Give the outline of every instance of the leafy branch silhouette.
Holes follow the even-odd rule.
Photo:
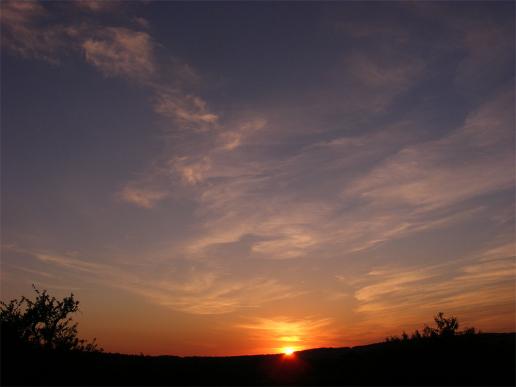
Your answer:
[[[33,284],[32,286],[36,294],[34,301],[23,296],[19,300],[15,299],[7,303],[0,301],[0,318],[2,341],[4,345],[10,344],[44,349],[48,350],[71,351],[101,352],[104,350],[98,346],[95,339],[91,342],[79,338],[77,328],[78,324],[73,322],[70,315],[79,311],[79,302],[75,299],[73,294],[60,300],[50,296],[46,290],[39,290]]]

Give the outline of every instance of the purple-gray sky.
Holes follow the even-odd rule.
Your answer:
[[[73,291],[81,302],[80,329],[85,337],[95,336],[106,350],[137,353],[222,354],[275,352],[285,347],[339,346],[370,342],[429,323],[437,311],[458,315],[460,322],[486,330],[515,331],[514,111],[515,39],[513,2],[105,2],[84,0],[72,2],[2,1],[1,5],[1,120],[2,300],[29,294],[33,283],[60,296]]]

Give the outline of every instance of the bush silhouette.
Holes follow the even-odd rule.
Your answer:
[[[425,325],[421,334],[417,329],[410,337],[410,340],[418,340],[424,338],[447,337],[453,336],[458,334],[465,335],[469,335],[476,334],[477,332],[474,327],[468,328],[461,332],[458,331],[459,325],[458,319],[455,316],[445,317],[443,312],[439,312],[434,318],[436,328]],[[409,340],[409,335],[403,331],[401,338],[397,336],[391,336],[386,339],[387,342],[392,342],[405,341]]]
[[[75,300],[73,293],[69,296],[59,300],[49,295],[46,290],[40,291],[33,285],[36,296],[35,300],[31,300],[25,297],[13,300],[8,303],[0,302],[0,318],[2,341],[2,346],[11,346],[40,348],[49,350],[70,351],[103,351],[97,345],[94,340],[90,343],[78,338],[77,323],[72,322],[70,315],[79,310],[79,301]]]
[[[439,312],[435,317],[434,320],[437,326],[437,334],[440,336],[451,336],[455,335],[458,329],[459,325],[458,321],[456,317],[452,316],[448,318],[445,318],[443,313]]]

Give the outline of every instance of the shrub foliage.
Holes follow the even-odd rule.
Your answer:
[[[450,337],[455,335],[474,334],[478,332],[472,327],[458,332],[459,324],[458,320],[455,316],[445,317],[444,312],[439,312],[434,318],[436,326],[435,328],[425,325],[421,333],[416,329],[413,334],[409,336],[406,332],[402,332],[401,337],[395,336],[388,337],[385,341],[392,342],[399,341],[416,340],[425,338],[442,337]]]
[[[62,351],[103,351],[97,345],[95,341],[89,342],[78,337],[77,324],[73,322],[70,315],[79,311],[79,301],[75,300],[73,293],[69,296],[60,300],[50,296],[46,290],[40,291],[33,285],[36,296],[34,300],[23,297],[13,300],[8,303],[0,302],[0,321],[3,346],[12,345]]]

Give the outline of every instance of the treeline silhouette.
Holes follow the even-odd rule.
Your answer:
[[[473,327],[469,327],[462,331],[458,331],[459,325],[458,319],[453,316],[446,318],[443,312],[439,312],[434,318],[436,324],[436,328],[425,325],[421,333],[417,329],[409,336],[404,330],[400,336],[393,336],[385,338],[387,342],[394,342],[425,339],[440,337],[448,337],[456,335],[472,335],[482,333]]]
[[[61,300],[35,288],[36,300],[24,298],[0,304],[1,342],[1,385],[8,385],[515,385],[516,337],[514,333],[481,333],[470,327],[460,332],[457,317],[446,317],[440,312],[435,317],[435,327],[425,326],[421,331],[387,338],[386,342],[350,348],[322,348],[296,352],[293,356],[275,355],[216,357],[140,356],[104,353],[95,342],[88,342],[78,337],[78,330],[70,315],[78,311],[79,302],[71,295]]]

